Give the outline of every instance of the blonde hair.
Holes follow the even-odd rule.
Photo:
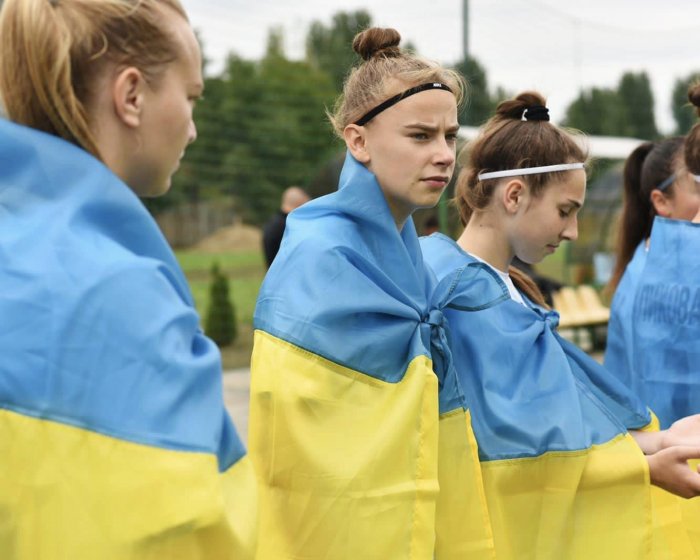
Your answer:
[[[186,19],[186,14],[178,0],[5,0],[0,15],[0,92],[9,118],[14,122],[58,136],[78,145],[100,159],[100,154],[91,128],[87,105],[91,98],[93,84],[107,64],[136,66],[147,80],[157,80],[166,64],[177,58],[179,48],[163,24],[162,6],[169,7]]]
[[[465,98],[467,87],[465,79],[457,72],[442,67],[437,63],[403,52],[398,47],[402,36],[394,29],[370,28],[358,34],[353,40],[353,48],[362,58],[364,62],[353,68],[345,82],[343,92],[336,102],[333,112],[327,113],[336,134],[342,139],[346,126],[356,122],[369,111],[399,92],[389,90],[396,80],[406,89],[427,83],[438,82],[446,84],[454,93],[459,107]]]

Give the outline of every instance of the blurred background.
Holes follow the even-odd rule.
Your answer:
[[[190,146],[169,195],[145,202],[173,247],[187,275],[205,328],[221,345],[225,369],[248,367],[252,346],[252,318],[258,290],[267,269],[262,248],[262,228],[280,212],[282,193],[293,184],[301,187],[313,198],[335,190],[345,148],[333,136],[325,114],[338,95],[349,68],[358,61],[350,46],[356,32],[373,25],[395,27],[403,36],[402,46],[461,71],[470,82],[469,101],[460,116],[462,144],[472,137],[500,101],[525,89],[535,89],[547,96],[553,122],[586,132],[595,161],[591,171],[586,205],[580,216],[580,237],[538,266],[536,272],[567,286],[587,284],[599,289],[606,282],[615,245],[616,220],[621,207],[621,170],[624,159],[640,142],[687,132],[696,119],[685,101],[688,85],[700,76],[700,60],[694,40],[700,7],[697,2],[535,0],[389,0],[371,3],[358,0],[256,0],[182,0],[205,52],[206,91],[195,112],[199,140]],[[451,187],[438,209],[418,213],[415,219],[419,232],[437,228],[452,236],[459,234],[455,210],[446,202],[452,195]]]

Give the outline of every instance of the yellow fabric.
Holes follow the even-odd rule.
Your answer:
[[[98,560],[195,560],[226,559],[245,560],[254,558],[256,518],[256,486],[249,460],[245,457],[223,474],[218,472],[216,456],[166,450],[123,441],[66,425],[0,410],[0,556],[1,560]]]
[[[700,497],[688,500],[680,498],[675,499],[680,505],[681,513],[686,531],[691,542],[696,558],[700,558]],[[700,461],[695,460],[690,462],[690,468],[697,472],[697,468],[700,463]]]
[[[696,550],[700,551],[700,543],[697,539],[700,534],[698,529],[700,520],[700,510],[695,507],[693,502],[679,498],[657,487],[651,487],[651,492],[653,539],[652,553],[651,557],[655,560],[680,560],[700,558]],[[653,432],[660,430],[660,422],[651,410],[652,421],[645,427],[638,431]]]
[[[649,558],[651,550],[651,513],[647,462],[630,435],[622,435],[605,444],[580,451],[547,453],[539,457],[481,463],[484,483],[498,559],[539,560],[581,560],[585,559],[636,560]]]
[[[440,492],[437,503],[436,518],[437,541],[436,546],[436,560],[491,560],[495,558],[494,544],[485,497],[476,441],[471,426],[470,412],[459,409],[440,417],[439,469]]]
[[[401,383],[387,383],[340,366],[261,331],[256,331],[252,364],[249,444],[259,483],[260,513],[260,536],[257,559],[352,560],[429,560],[433,558],[435,539],[435,504],[438,492],[438,385],[429,359],[421,356],[411,362]]]

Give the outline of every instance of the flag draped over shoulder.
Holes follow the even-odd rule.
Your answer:
[[[644,393],[639,378],[634,374],[633,324],[633,318],[634,300],[638,284],[643,273],[647,258],[646,243],[644,240],[637,248],[622,277],[615,291],[611,306],[604,363],[604,367],[628,387],[645,402]]]
[[[639,387],[639,396],[647,401],[659,418],[662,428],[666,428],[679,418],[700,413],[700,257],[700,224],[657,217],[654,222],[647,259],[634,296],[633,323],[634,370],[635,380],[632,387]]]
[[[445,311],[454,339],[454,362],[471,414],[478,448],[497,558],[550,560],[591,558],[616,560],[658,558],[693,558],[692,548],[678,518],[680,514],[674,497],[659,491],[660,506],[652,502],[647,462],[627,429],[652,429],[652,415],[624,386],[587,355],[555,333],[559,315],[528,302],[528,308],[512,300],[504,283],[490,267],[467,254],[452,240],[439,234],[420,240],[426,261],[440,280],[459,271],[478,270],[477,279],[502,293],[500,300],[482,296],[484,290],[471,290],[459,300],[449,301]],[[656,511],[661,508],[668,519]]]
[[[449,335],[439,304],[446,290],[424,267],[414,224],[409,218],[400,234],[375,176],[348,153],[337,192],[308,203],[290,214],[281,248],[263,284],[256,309],[251,388],[250,451],[259,479],[261,537],[259,559],[403,559],[492,558],[493,548],[475,444],[463,396],[451,362]]]
[[[253,558],[256,534],[256,485],[251,465],[223,403],[220,354],[214,343],[203,335],[184,275],[156,224],[133,192],[100,162],[81,149],[58,138],[0,120],[0,426],[0,557],[4,560],[35,560],[39,558],[99,558],[105,560]]]
[[[646,263],[640,275],[630,319],[634,360],[632,386],[640,397],[645,400],[658,416],[662,428],[667,428],[675,421],[686,416],[700,413],[700,257],[700,224],[655,217]],[[700,558],[700,500],[681,501],[685,524]]]

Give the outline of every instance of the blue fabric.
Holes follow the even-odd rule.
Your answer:
[[[700,412],[700,224],[657,217],[654,222],[646,263],[635,294],[632,325],[635,385],[641,398],[645,400],[658,417],[662,428],[667,428],[677,419]]]
[[[627,389],[596,362],[557,334],[558,313],[544,309],[527,300],[528,308],[512,300],[505,285],[495,272],[466,253],[452,240],[439,234],[420,240],[425,260],[440,280],[453,276],[455,270],[479,270],[481,274],[468,276],[483,284],[477,289],[464,283],[457,289],[443,311],[451,327],[454,339],[453,353],[459,381],[472,414],[472,423],[482,461],[534,457],[550,451],[569,451],[587,449],[592,445],[605,443],[629,429],[645,427],[651,420],[649,412]],[[497,300],[490,296],[497,291],[504,295]]]
[[[632,331],[634,302],[638,284],[643,273],[647,258],[647,252],[643,241],[637,248],[619,283],[612,301],[607,337],[607,343],[604,362],[605,368],[613,374],[636,394],[642,397],[642,393],[638,377],[633,374],[633,366],[634,356]]]
[[[0,356],[0,407],[138,443],[172,449],[216,454],[222,472],[246,454],[223,404],[221,361],[217,346],[202,333],[187,282],[173,254],[153,219],[132,191],[103,164],[78,147],[52,136],[0,119]]]
[[[463,406],[463,397],[450,373],[452,365],[449,343],[449,329],[442,318],[441,303],[450,293],[450,279],[439,287],[434,276],[424,265],[413,220],[409,219],[399,233],[376,177],[348,153],[337,192],[307,203],[289,215],[281,248],[262,285],[255,313],[255,327],[297,346],[351,369],[393,384],[402,380],[410,362],[420,355],[431,357],[441,388],[441,413]]]

